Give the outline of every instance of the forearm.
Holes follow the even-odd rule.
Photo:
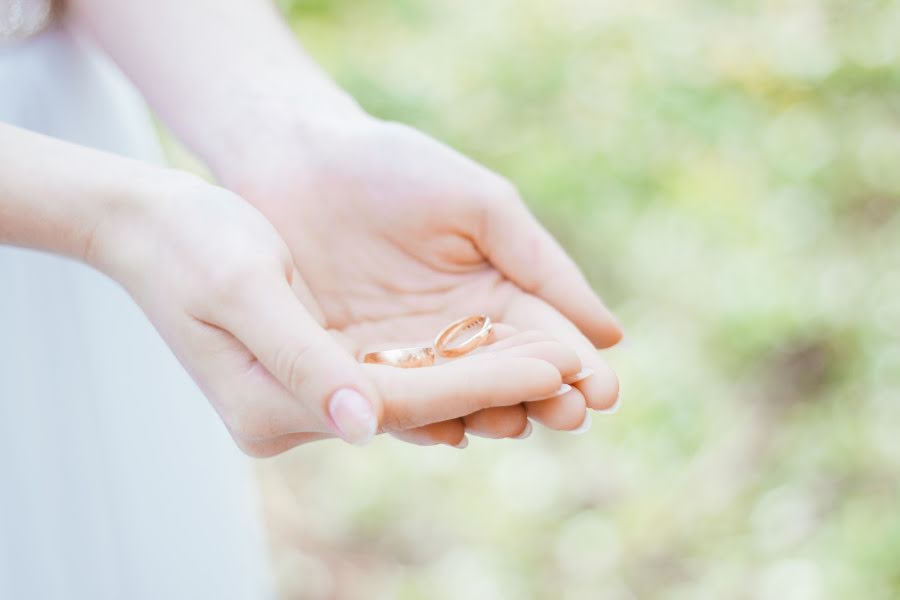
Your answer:
[[[109,253],[122,250],[121,245],[114,249],[103,233],[122,224],[140,221],[168,187],[192,180],[192,176],[69,143],[0,123],[0,243],[49,251],[85,261],[105,271],[113,256]]]
[[[0,243],[36,248],[83,259],[94,231],[105,213],[121,200],[119,180],[124,177],[122,163],[111,156],[108,162],[100,159],[106,155],[0,123]]]
[[[266,0],[156,0],[152,2],[122,2],[118,0],[70,0],[71,18],[99,42],[134,82],[165,121],[219,175],[255,157],[247,155],[264,150],[258,140],[285,135],[285,129],[301,130],[307,120],[363,114],[354,101],[337,87],[304,52],[274,6]]]

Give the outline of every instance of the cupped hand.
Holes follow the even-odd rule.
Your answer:
[[[360,364],[322,325],[317,305],[297,271],[291,254],[273,227],[256,209],[234,194],[186,175],[154,169],[131,179],[117,208],[109,213],[92,232],[87,260],[120,282],[130,292],[210,400],[240,447],[253,456],[269,456],[309,441],[337,435],[351,442],[365,442],[377,432],[407,429],[456,418],[486,407],[517,404],[524,396],[545,397],[560,389],[564,357],[558,349],[504,350],[474,356],[439,367],[414,371]],[[465,431],[444,428],[438,437],[447,443],[460,444]]]
[[[430,341],[444,325],[462,316],[485,313],[520,330],[538,330],[575,349],[585,370],[594,374],[576,383],[570,393],[522,407],[493,408],[465,419],[471,431],[495,437],[520,434],[526,426],[525,415],[556,429],[578,429],[586,420],[585,408],[608,409],[617,401],[618,385],[615,376],[594,348],[613,345],[622,337],[619,326],[572,261],[525,207],[514,187],[500,177],[411,127],[369,119],[351,119],[338,122],[329,120],[275,134],[234,173],[219,173],[226,182],[257,206],[279,230],[330,327],[341,332],[345,346],[356,355],[374,348]],[[415,432],[405,435],[415,442]]]

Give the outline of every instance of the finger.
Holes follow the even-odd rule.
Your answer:
[[[574,376],[582,370],[582,363],[577,352],[555,340],[549,339],[545,340],[508,346],[504,345],[499,349],[495,349],[494,355],[508,357],[519,357],[538,358],[555,366],[563,379]],[[488,353],[483,356],[490,356]],[[516,338],[511,338],[510,341]]]
[[[493,321],[492,326],[492,330],[488,345],[492,344],[511,337],[521,332],[520,330],[506,323]]]
[[[514,357],[540,358],[556,366],[562,377],[572,376],[581,369],[580,361],[574,352],[549,338],[546,334],[538,331],[520,332],[513,327],[499,322],[495,327],[491,338],[495,342],[479,349],[478,353]],[[526,429],[527,425],[524,408],[520,406],[496,407],[473,413],[465,418],[465,430],[472,434],[495,439],[520,436]],[[448,443],[455,446],[460,436],[460,424],[457,420],[448,428],[442,428],[442,423],[436,423],[431,426],[408,430],[402,436],[404,440],[424,445],[439,443]],[[448,437],[454,441],[448,442]]]
[[[585,410],[585,399],[576,391],[568,390],[549,399],[529,402],[523,405],[485,409],[464,418],[467,433],[492,438],[517,437],[532,433],[527,425],[527,417],[533,412],[537,422],[554,429],[571,430],[578,428],[584,420]],[[559,343],[546,332],[533,329],[522,331],[504,322],[499,322],[494,325],[496,335],[492,337],[492,343],[479,349],[483,353],[501,353],[505,356],[531,356],[541,358],[554,364],[560,370],[564,380],[574,380],[584,373],[577,352]]]
[[[584,424],[587,413],[588,415],[584,397],[578,389],[573,388],[559,397],[539,401],[526,403],[525,407],[529,418],[551,429],[571,431],[576,430]]]
[[[563,378],[572,377],[581,370],[581,363],[576,353],[553,339],[543,332],[534,330],[521,331],[502,323],[498,325],[499,332],[497,341],[480,349],[482,353],[498,353],[504,356],[515,356],[539,358],[556,366]],[[486,409],[465,417],[464,421],[467,432],[483,437],[495,439],[520,436],[530,434],[524,408],[520,405],[509,407],[498,407]]]
[[[391,432],[391,435],[405,442],[420,446],[447,445],[462,449],[468,445],[465,428],[460,419],[453,419],[408,430]],[[242,444],[242,449],[252,456],[262,458],[276,455],[302,444],[331,437],[325,434],[299,434],[284,435],[274,439]]]
[[[489,420],[477,420],[474,427],[464,423],[463,419],[453,419],[407,430],[392,432],[393,436],[409,443],[425,446],[445,444],[457,447],[465,447],[468,443],[466,432],[493,439],[507,437],[504,433],[515,426],[505,422],[519,420],[519,415],[524,413],[524,409],[516,407],[496,407],[485,411],[497,411],[495,415]],[[496,343],[511,338],[520,332],[510,325],[494,322],[490,338],[491,343],[476,350],[476,352],[482,352],[489,348],[493,348]],[[545,335],[541,335],[540,341],[550,339]],[[473,415],[478,415],[484,411],[478,411]],[[505,411],[509,411],[508,416],[504,417]]]
[[[507,322],[522,329],[535,328],[545,331],[564,344],[572,348],[578,353],[583,367],[593,372],[590,376],[572,384],[582,392],[589,407],[595,410],[608,410],[616,404],[619,392],[618,380],[615,374],[593,346],[572,323],[546,302],[529,294],[522,293],[511,302],[503,318]]]
[[[456,447],[461,449],[467,447],[466,429],[461,419],[452,419],[407,430],[391,432],[391,435],[403,441],[422,446],[429,446],[443,444]]]
[[[325,327],[327,322],[324,312],[315,298],[305,281],[295,268],[292,272],[290,282],[291,288],[294,294],[301,302],[310,314],[320,326]]]
[[[505,323],[494,323],[492,334],[489,340],[489,343],[476,349],[473,353],[478,353],[493,352],[522,345],[528,343],[547,341],[551,341],[555,339],[548,334],[542,331],[533,329],[524,331],[515,328]]]
[[[280,383],[289,391],[299,405],[307,410],[307,420],[297,423],[297,430],[337,434],[348,442],[359,444],[368,442],[377,433],[383,408],[376,389],[370,383],[361,367],[345,349],[323,329],[304,307],[286,280],[262,275],[244,283],[242,291],[235,294],[224,311],[220,326],[233,333]]]
[[[495,337],[491,337],[492,343],[478,348],[473,352],[494,352],[531,343],[550,341],[559,342],[555,338],[545,332],[538,330],[521,331],[505,323],[495,323],[495,329],[502,328],[503,334]],[[588,378],[595,372],[591,369],[583,367],[580,371],[574,374],[565,374],[564,383],[572,384]]]
[[[483,437],[495,439],[507,438],[526,437],[531,432],[529,427],[525,407],[521,404],[513,406],[488,408],[474,413],[463,418],[466,432]]]
[[[275,438],[263,440],[243,440],[238,444],[242,451],[252,457],[257,458],[267,458],[279,455],[301,445],[316,441],[335,437],[329,434],[305,433],[295,433],[293,434],[287,434]]]
[[[417,369],[399,369],[387,366],[370,364],[364,366],[384,401],[383,425],[388,430],[403,430],[467,415],[483,408],[514,405],[526,400],[549,396],[561,387],[561,376],[557,368],[544,360],[533,358],[482,355],[462,358],[439,366]]]
[[[575,352],[555,341],[548,339],[546,335],[539,332],[523,332],[509,336],[487,348],[485,353],[488,358],[495,356],[531,358],[538,358],[555,366],[562,377],[570,376],[581,371],[581,364]],[[526,436],[531,433],[528,426],[524,407],[520,404],[514,406],[492,407],[467,415],[463,420],[467,432],[483,437],[497,439],[501,438]],[[515,344],[516,341],[541,340],[529,343]],[[557,389],[553,395],[558,395]]]
[[[527,420],[523,404],[506,407],[495,407],[481,410],[466,416],[462,421],[466,433],[492,439],[499,439],[518,436],[531,433],[531,427]],[[517,329],[507,324],[495,321],[493,327],[490,339],[490,343],[477,349],[476,353],[495,352],[525,343],[550,340],[548,336],[540,332],[521,332]]]
[[[496,197],[491,200],[485,213],[483,227],[475,238],[478,247],[498,270],[524,290],[541,298],[567,317],[598,347],[610,347],[622,338],[622,328],[591,287],[578,267],[552,236],[547,232],[523,203],[514,188],[501,186]]]
[[[332,436],[326,433],[293,434],[288,441],[282,437],[307,419],[306,410],[256,359],[243,344],[226,330],[192,319],[177,339],[167,340],[179,356],[193,356],[190,366],[191,373],[220,416],[239,448],[250,456],[265,457],[283,452],[297,445]]]

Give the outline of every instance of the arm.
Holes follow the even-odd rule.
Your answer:
[[[547,397],[560,386],[562,354],[542,355],[512,348],[430,369],[406,370],[360,364],[325,330],[308,310],[317,310],[285,244],[268,221],[248,203],[228,191],[182,173],[107,154],[0,124],[0,244],[13,244],[55,252],[88,262],[120,283],[131,294],[212,403],[240,447],[252,455],[272,455],[309,441],[336,435],[356,444],[367,441],[378,431],[421,426],[461,416],[475,408],[514,404],[524,397]],[[444,431],[432,438],[455,445],[464,433],[460,429]]]
[[[485,257],[521,288],[535,293],[571,320],[594,344],[605,347],[616,343],[622,335],[618,324],[589,286],[576,266],[524,207],[514,188],[498,176],[425,137],[387,126],[372,134],[371,120],[346,93],[339,89],[305,53],[270,0],[156,0],[152,2],[121,2],[117,0],[70,0],[74,19],[94,36],[138,86],[175,132],[206,161],[223,184],[237,191],[269,216],[266,194],[259,189],[286,171],[310,170],[319,156],[341,151],[340,139],[359,144],[359,130],[380,143],[370,162],[383,160],[382,154],[391,155],[395,145],[398,165],[409,151],[427,174],[425,185],[443,184],[452,195],[482,198],[480,211],[494,234],[476,240]],[[544,268],[536,273],[533,255],[540,254]]]
[[[334,434],[356,443],[374,436],[381,414],[380,395],[357,363],[323,330],[301,303],[304,287],[299,277],[294,278],[291,256],[269,223],[245,202],[230,193],[185,174],[78,146],[0,123],[0,242],[49,251],[87,262],[118,281],[134,297],[214,405],[238,443],[252,453],[266,453],[272,438],[288,433],[296,437],[291,445]],[[252,367],[259,361],[266,369]]]
[[[92,240],[105,215],[124,209],[127,204],[122,182],[139,180],[146,176],[147,168],[142,164],[109,156],[104,169],[97,169],[96,153],[77,146],[65,144],[0,123],[0,244],[17,245],[56,253],[86,261],[92,253]],[[47,172],[53,172],[55,177],[46,177]]]
[[[222,182],[255,205],[278,229],[329,323],[356,347],[392,341],[388,336],[404,333],[425,339],[438,324],[466,314],[486,312],[523,330],[539,328],[575,349],[587,371],[597,374],[577,384],[571,394],[542,404],[527,404],[528,416],[553,428],[572,430],[587,420],[584,407],[605,408],[615,401],[618,389],[614,374],[594,350],[617,342],[622,331],[573,262],[529,212],[514,187],[499,176],[416,130],[370,118],[325,76],[305,54],[270,2],[255,0],[166,0],[126,3],[109,0],[72,0],[74,18],[91,33],[138,85],[177,134],[205,160]],[[485,435],[524,430],[526,410],[521,407],[466,419],[466,425]],[[506,426],[481,428],[474,424],[502,422]]]
[[[70,0],[71,18],[93,36],[138,86],[154,108],[173,129],[225,182],[248,160],[263,162],[263,158],[250,153],[265,152],[265,139],[299,131],[326,118],[363,119],[366,115],[351,97],[337,87],[304,52],[271,0],[155,0],[151,2],[121,2],[117,0]]]

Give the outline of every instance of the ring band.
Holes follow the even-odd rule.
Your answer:
[[[431,366],[435,363],[435,358],[434,349],[425,347],[412,347],[399,349],[371,352],[364,355],[363,363],[387,365],[402,368],[415,368]]]
[[[457,320],[446,327],[437,337],[434,343],[434,347],[441,356],[449,358],[458,357],[467,354],[487,342],[491,334],[492,328],[492,321],[488,315],[476,315]],[[481,325],[480,329],[472,336],[456,346],[448,349],[447,344],[451,341],[461,332],[479,324]]]

